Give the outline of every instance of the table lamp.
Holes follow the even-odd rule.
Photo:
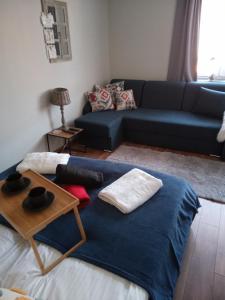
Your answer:
[[[55,88],[52,92],[51,103],[54,105],[60,106],[61,114],[62,130],[67,131],[69,128],[65,125],[64,110],[64,105],[67,105],[71,103],[68,90],[65,88]]]

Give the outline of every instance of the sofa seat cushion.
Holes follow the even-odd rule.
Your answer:
[[[89,135],[92,134],[95,136],[103,136],[112,137],[116,130],[120,128],[124,114],[127,112],[125,111],[102,111],[100,112],[96,112],[88,113],[80,117],[75,120],[75,126],[78,127],[82,128],[87,131]]]
[[[200,139],[215,139],[221,125],[221,121],[217,119],[209,117],[188,112],[168,110],[160,110],[146,109],[140,108],[127,115],[124,119],[124,123],[123,123],[125,131],[129,130],[130,131],[134,130],[135,131],[147,132],[151,133],[166,134],[173,136],[177,136],[184,137]]]

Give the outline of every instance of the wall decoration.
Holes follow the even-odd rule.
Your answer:
[[[46,14],[43,12],[42,11],[41,17],[41,21],[44,28],[52,28],[54,23],[54,19],[52,14],[50,13]]]
[[[57,58],[57,54],[55,45],[46,45],[47,55],[49,58],[50,59],[55,59]]]
[[[65,2],[54,0],[41,0],[42,6],[41,22],[43,26],[45,42],[47,51],[48,57],[51,63],[62,61],[70,60],[72,59],[72,55],[70,39],[69,26],[68,14],[67,7],[67,3]],[[55,53],[54,46],[55,48],[57,57],[53,59],[52,53],[56,54]],[[47,47],[51,45],[54,47]],[[51,54],[49,57],[49,52]]]
[[[44,31],[45,40],[46,44],[54,44],[55,42],[53,29],[49,28],[45,28]]]
[[[54,19],[53,15],[50,13],[46,14],[43,12],[42,11],[41,18],[41,24],[42,22],[44,36],[46,48],[47,56],[51,63],[51,60],[57,59],[57,54],[55,42],[54,31],[53,29]]]

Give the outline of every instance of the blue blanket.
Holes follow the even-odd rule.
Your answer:
[[[125,215],[112,206],[98,199],[97,195],[101,188],[88,190],[92,200],[92,204],[81,212],[81,218],[88,238],[87,242],[70,256],[81,259],[117,274],[139,285],[147,290],[152,300],[168,300],[173,298],[173,292],[178,275],[182,257],[192,221],[199,206],[198,198],[188,183],[180,179],[143,168],[141,169],[161,179],[164,185],[162,189],[143,205],[130,214]],[[80,239],[79,233],[72,213],[68,213],[55,221],[34,237],[37,240],[45,243],[65,253],[70,247]],[[103,172],[105,180],[103,187],[108,185],[135,166],[130,165],[76,157],[71,157],[69,163],[75,166]],[[6,223],[2,217],[0,223]],[[6,176],[8,172],[1,175]]]

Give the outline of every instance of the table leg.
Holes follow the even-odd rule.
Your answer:
[[[74,212],[76,220],[79,230],[81,234],[82,240],[86,241],[86,235],[81,221],[80,216],[76,205],[73,210],[74,210]]]
[[[48,150],[50,153],[50,146],[49,135],[47,133],[47,142]]]
[[[29,242],[34,252],[35,256],[35,257],[42,272],[43,275],[45,269],[44,266],[44,265],[38,251],[36,243],[33,238],[33,237],[29,239]]]
[[[69,153],[71,156],[71,142],[72,144],[71,140],[68,140],[68,144],[67,144]]]
[[[62,153],[66,148],[68,144],[68,142],[66,138],[64,140],[64,144],[61,149],[60,152]]]
[[[47,267],[45,268],[39,253],[38,250],[36,243],[32,236],[29,240],[29,242],[33,250],[38,264],[43,275],[49,272],[65,258],[80,247],[86,240],[86,236],[80,217],[77,207],[74,207],[73,212],[74,210],[75,217],[81,236],[82,239],[70,249],[53,262]]]

